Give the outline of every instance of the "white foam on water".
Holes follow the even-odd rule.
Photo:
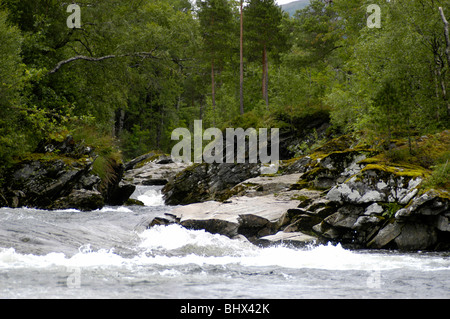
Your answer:
[[[148,191],[138,197],[137,199],[144,203],[145,206],[163,206],[164,204],[163,196],[160,191],[156,190],[148,190]]]
[[[134,212],[130,209],[126,207],[120,206],[116,207],[104,207],[97,211],[104,213],[102,212],[119,212],[130,213]]]
[[[63,264],[66,259],[65,255],[61,253],[51,253],[44,256],[35,255],[31,254],[21,254],[16,252],[14,248],[0,248],[0,269],[5,268],[37,268],[46,267],[57,264]]]
[[[450,270],[450,259],[437,256],[422,256],[418,254],[396,254],[379,252],[358,252],[345,249],[340,245],[323,245],[302,249],[298,249],[282,245],[264,248],[257,247],[245,241],[233,240],[221,235],[215,235],[202,231],[189,230],[177,225],[157,226],[147,230],[140,235],[142,240],[140,247],[145,248],[150,252],[165,250],[176,254],[156,255],[149,257],[142,257],[147,264],[152,262],[165,265],[178,265],[182,264],[215,265],[238,264],[243,266],[262,267],[270,266],[300,269],[307,268],[330,270],[382,270],[402,268],[406,269],[429,270]]]
[[[159,186],[138,186],[135,191],[131,198],[136,199],[142,202],[146,206],[150,207],[157,206],[164,206],[165,204],[161,190],[163,188]]]
[[[70,257],[60,253],[52,253],[42,256],[18,253],[12,248],[0,248],[0,269],[17,268],[36,268],[57,266],[74,267],[138,267],[147,266],[212,265],[220,266],[237,265],[248,267],[274,267],[298,269],[349,270],[362,270],[366,271],[398,269],[408,269],[425,271],[444,270],[450,270],[450,258],[417,254],[397,254],[378,252],[361,252],[348,250],[339,245],[325,245],[300,249],[293,248],[282,245],[264,248],[257,247],[248,242],[240,240],[233,240],[227,237],[215,234],[211,234],[201,230],[189,230],[177,225],[156,226],[139,234],[140,242],[136,248],[137,254],[128,258],[116,254],[113,249],[100,249],[94,252],[89,245],[81,246],[78,253]],[[174,270],[167,272],[163,270],[161,274],[167,276],[174,276],[178,273]]]

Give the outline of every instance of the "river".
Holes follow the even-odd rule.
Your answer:
[[[300,249],[281,245],[274,247],[257,247],[245,241],[235,240],[201,231],[188,230],[176,225],[162,226],[146,229],[143,225],[156,216],[161,216],[171,208],[164,206],[159,187],[139,187],[134,195],[145,203],[146,207],[108,207],[92,212],[82,212],[75,210],[52,211],[0,208],[0,299],[36,298],[119,298],[182,299],[199,298],[222,299],[259,298],[279,299],[322,298],[450,298],[450,253],[436,253],[424,252],[410,253],[390,251],[347,250],[338,245],[325,245]]]

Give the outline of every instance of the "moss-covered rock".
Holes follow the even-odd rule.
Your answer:
[[[29,207],[45,209],[55,209],[74,208],[82,210],[90,210],[100,208],[107,204],[116,203],[120,205],[125,202],[134,190],[131,186],[120,184],[123,170],[120,163],[114,168],[114,178],[103,180],[93,172],[93,168],[96,156],[92,148],[84,145],[75,143],[71,136],[67,136],[64,140],[48,141],[39,145],[37,152],[25,155],[17,159],[15,165],[4,175],[5,182],[0,192],[2,194],[0,202],[1,206],[18,207]]]
[[[166,204],[173,205],[187,204],[211,200],[216,200],[223,201],[232,196],[231,189],[238,184],[250,178],[255,177],[260,175],[260,164],[230,164],[226,163],[218,164],[213,164],[203,163],[201,164],[195,164],[178,173],[174,179],[164,186],[162,190]]]
[[[192,201],[222,200],[234,196],[227,202],[231,203],[237,198],[250,198],[274,195],[278,200],[299,201],[298,206],[289,208],[283,218],[283,223],[274,228],[260,225],[261,219],[247,219],[241,230],[255,242],[272,242],[262,239],[267,231],[273,233],[278,230],[280,238],[292,238],[297,232],[318,238],[316,242],[330,242],[340,243],[346,247],[363,248],[416,250],[421,249],[443,249],[450,248],[450,192],[444,189],[424,188],[423,181],[427,179],[431,171],[430,167],[421,164],[420,156],[405,157],[405,150],[409,153],[407,141],[397,141],[395,148],[389,151],[377,151],[366,145],[359,145],[354,138],[343,136],[326,143],[306,155],[282,162],[278,175],[253,177],[249,167],[245,168],[211,166],[202,164],[195,165],[177,175],[174,185],[166,189],[166,193],[177,200],[174,204],[185,203]],[[418,147],[425,147],[430,139],[441,143],[432,153],[431,157],[436,158],[445,153],[446,134],[439,134],[434,137],[423,137]],[[203,225],[213,230],[215,222],[202,220]],[[261,203],[255,200],[253,209],[258,210]],[[239,172],[234,179],[230,179],[233,172]],[[268,238],[277,243],[278,236]],[[222,207],[227,209],[233,207],[225,203]],[[226,189],[238,180],[234,187]],[[174,193],[170,194],[173,188],[177,188]]]

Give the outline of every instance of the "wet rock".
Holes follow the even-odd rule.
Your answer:
[[[52,209],[76,209],[84,211],[91,211],[102,208],[105,204],[104,199],[101,193],[97,191],[88,190],[80,189],[75,189],[67,196],[58,199],[49,207]]]
[[[125,183],[121,181],[111,190],[109,192],[106,203],[109,205],[116,206],[120,206],[126,203],[127,201],[135,191],[136,190],[136,186],[128,183]]]
[[[394,222],[387,225],[377,233],[377,235],[368,243],[368,247],[376,249],[380,249],[385,247],[392,241],[400,235],[402,231],[402,225],[398,223]]]
[[[175,207],[171,210],[170,215],[174,217],[177,222],[185,227],[195,229],[204,229],[212,233],[218,233],[227,236],[231,238],[239,234],[243,235],[252,241],[264,236],[276,233],[283,226],[288,222],[287,215],[288,209],[295,208],[299,203],[299,201],[291,201],[281,200],[271,195],[258,197],[234,197],[225,203],[215,201],[211,201]]]
[[[401,233],[395,238],[395,242],[398,248],[402,250],[422,250],[432,248],[437,242],[437,233],[434,227],[425,224],[413,223],[406,223],[402,228]]]
[[[161,186],[166,184],[174,179],[176,175],[188,167],[190,165],[183,163],[174,163],[171,158],[167,155],[151,152],[149,153],[137,158],[125,164],[124,180],[134,185],[144,185],[148,186],[155,185]]]
[[[259,168],[250,166],[196,164],[184,170],[165,186],[166,203],[173,205],[187,205],[175,209],[178,222],[185,226],[221,233],[231,237],[242,235],[256,243],[283,242],[301,234],[314,237],[319,242],[336,242],[355,248],[391,249],[395,248],[411,250],[432,249],[439,247],[450,247],[449,205],[450,195],[446,190],[429,190],[422,195],[420,185],[429,172],[422,167],[406,164],[402,166],[389,162],[384,156],[366,147],[351,148],[354,140],[342,137],[329,142],[309,155],[283,162],[277,176],[260,176]],[[270,211],[279,215],[274,220],[264,215]],[[298,206],[287,204],[296,202]]]
[[[366,231],[373,228],[375,226],[379,225],[382,221],[379,217],[375,216],[360,216],[352,226],[351,228],[360,231]]]
[[[270,235],[259,238],[256,242],[259,245],[265,246],[285,244],[290,245],[297,247],[303,247],[313,245],[317,243],[317,238],[300,232],[288,232],[280,231],[273,235]]]
[[[213,164],[203,163],[201,164],[195,164],[187,168],[177,175],[174,179],[164,186],[162,192],[167,205],[182,205],[211,200],[225,200],[231,196],[230,189],[236,185],[250,178],[255,177],[260,175],[260,164],[230,164],[226,163],[220,164]]]
[[[47,208],[51,206],[54,201],[62,197],[69,195],[73,189],[81,183],[82,184],[82,178],[89,174],[92,163],[86,163],[85,165],[79,164],[75,167],[67,164],[59,158],[55,158],[55,160],[35,160],[22,162],[13,168],[11,174],[7,179],[7,189],[6,194],[12,194],[10,204],[15,207],[20,207],[24,206],[40,208]],[[96,187],[95,183],[91,187]],[[20,196],[17,196],[18,192],[20,192]]]

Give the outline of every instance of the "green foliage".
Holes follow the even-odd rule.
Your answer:
[[[333,107],[332,117],[334,123],[347,128],[366,131],[386,141],[386,148],[390,145],[390,139],[395,136],[410,136],[418,132],[430,132],[448,127],[446,86],[448,82],[443,24],[440,18],[438,8],[449,1],[373,1],[382,9],[382,27],[378,29],[370,29],[362,23],[359,28],[349,20],[343,20],[345,29],[350,36],[348,41],[341,41],[343,45],[353,49],[353,53],[347,56],[345,69],[348,73],[345,84],[336,85],[326,99]],[[364,9],[368,3],[359,0],[358,11]],[[349,1],[342,1],[336,10],[342,10]]]
[[[117,178],[118,167],[122,162],[122,154],[118,147],[116,140],[107,134],[101,134],[96,127],[80,123],[79,122],[77,127],[72,127],[69,133],[73,136],[74,140],[78,144],[82,146],[87,146],[93,149],[95,156],[92,170],[93,174],[99,176],[102,181],[102,186],[110,184],[110,182]]]
[[[394,217],[396,212],[402,208],[403,208],[403,206],[395,202],[391,202],[393,203],[387,203],[383,205],[385,209],[385,211],[382,216],[387,218],[389,219]]]
[[[447,159],[445,163],[434,166],[433,169],[431,176],[428,178],[424,184],[425,189],[426,188],[439,188],[450,189],[450,166]]]
[[[0,47],[0,170],[8,165],[8,162],[16,155],[27,149],[26,140],[26,133],[23,127],[18,123],[22,118],[20,111],[21,101],[20,93],[23,87],[25,79],[24,72],[24,66],[21,62],[20,58],[22,38],[19,30],[8,22],[6,11],[0,11],[0,39],[2,43]]]
[[[247,0],[244,11],[244,116],[240,115],[239,77],[240,1],[202,0],[193,5],[187,0],[122,1],[118,0],[81,1],[82,29],[68,29],[66,7],[56,0],[0,0],[0,169],[21,153],[33,150],[40,139],[63,132],[72,132],[102,150],[96,165],[98,171],[107,171],[121,155],[128,159],[155,149],[168,153],[174,143],[169,136],[176,127],[192,127],[194,119],[203,119],[204,127],[283,127],[301,129],[303,123],[296,120],[320,113],[330,117],[335,129],[347,133],[357,132],[373,145],[383,145],[386,161],[407,163],[435,169],[429,182],[441,185],[448,176],[447,162],[441,161],[444,135],[417,142],[422,135],[450,129],[449,75],[444,28],[438,9],[441,5],[449,20],[450,0],[337,0],[331,5],[321,0],[312,0],[309,6],[292,16],[283,13],[273,0]],[[366,24],[368,4],[379,4],[382,14],[382,28],[369,29]],[[299,154],[308,151],[308,143],[296,148]],[[405,141],[401,147],[394,144]]]

